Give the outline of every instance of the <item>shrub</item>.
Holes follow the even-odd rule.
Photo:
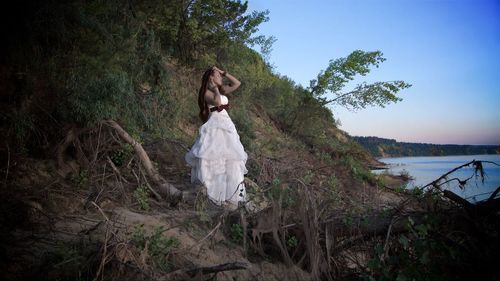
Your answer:
[[[151,234],[147,235],[142,225],[136,226],[132,235],[131,240],[132,244],[139,248],[140,250],[144,250],[146,246],[149,254],[153,261],[155,266],[159,269],[164,272],[170,271],[171,267],[170,263],[168,261],[168,257],[170,253],[173,249],[179,245],[179,241],[173,237],[167,237],[163,235],[164,230],[163,226],[155,226]]]
[[[149,200],[149,192],[147,188],[145,186],[141,185],[134,191],[134,196],[139,204],[139,205],[142,210],[146,210],[146,211],[150,209]]]
[[[232,224],[230,230],[230,237],[233,242],[238,243],[242,242],[244,233],[243,232],[243,227],[239,224]]]

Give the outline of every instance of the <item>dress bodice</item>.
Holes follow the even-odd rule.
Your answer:
[[[228,100],[227,96],[221,94],[220,97],[221,95],[221,105],[225,105],[228,104]],[[209,105],[209,108],[215,107],[213,105]]]

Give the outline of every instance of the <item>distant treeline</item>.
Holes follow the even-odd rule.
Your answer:
[[[393,139],[387,139],[376,137],[357,137],[352,137],[375,157],[389,157],[412,156],[433,156],[456,155],[492,154],[500,154],[500,145],[459,145],[447,144],[443,145],[423,143],[414,143],[398,142]]]

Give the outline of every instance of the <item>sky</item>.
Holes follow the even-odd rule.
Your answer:
[[[364,77],[357,77],[354,82],[346,87],[346,91],[361,82],[404,80],[413,86],[397,94],[404,100],[384,107],[371,107],[353,112],[338,106],[331,106],[334,117],[341,122],[340,128],[353,136],[374,136],[408,142],[447,144],[489,144],[500,145],[500,0],[265,0],[249,0],[249,10],[269,10],[269,21],[260,25],[257,35],[274,36],[277,40],[274,44],[269,60],[275,72],[288,77],[306,87],[319,72],[327,67],[330,60],[347,56],[354,50],[372,51],[380,50],[387,60]]]

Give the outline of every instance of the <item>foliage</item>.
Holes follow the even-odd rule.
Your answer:
[[[298,201],[298,195],[296,190],[287,185],[283,184],[279,178],[274,178],[267,190],[266,194],[269,199],[280,203],[282,208],[289,208],[295,205]]]
[[[154,262],[156,267],[162,271],[167,272],[170,270],[171,266],[168,261],[168,257],[171,251],[179,245],[179,241],[175,238],[171,237],[169,238],[163,235],[165,231],[163,226],[155,226],[151,234],[147,235],[143,225],[135,227],[133,234],[132,232],[131,240],[132,244],[133,244],[141,250],[147,250],[147,252]]]
[[[354,179],[355,179],[361,182],[367,182],[371,184],[377,184],[377,179],[375,175],[369,170],[365,167],[363,165],[359,160],[351,156],[347,155],[340,160],[341,164],[349,169]]]
[[[70,179],[73,184],[79,189],[85,188],[89,183],[89,171],[87,170],[82,170],[77,173],[73,174]]]
[[[142,185],[137,188],[136,188],[134,192],[134,196],[137,201],[138,202],[141,209],[144,210],[148,210],[150,209],[149,200],[149,192],[147,188],[144,186]]]
[[[125,162],[125,161],[131,157],[133,151],[133,147],[131,145],[127,144],[118,149],[113,151],[110,157],[113,163],[117,166],[122,166]],[[133,139],[137,140],[137,137]]]
[[[76,124],[81,127],[93,126],[102,119],[114,118],[131,134],[148,133],[159,139],[168,136],[183,137],[177,125],[182,120],[196,120],[195,86],[186,87],[175,68],[194,67],[194,74],[212,64],[217,64],[242,80],[242,85],[231,99],[234,108],[231,114],[239,130],[243,144],[251,152],[255,136],[252,112],[263,110],[279,128],[326,156],[340,147],[336,134],[336,121],[321,97],[328,91],[338,91],[357,74],[367,75],[370,66],[376,66],[384,60],[379,52],[354,51],[349,57],[336,60],[306,89],[297,85],[289,78],[273,73],[267,59],[275,38],[255,35],[259,25],[268,20],[268,11],[248,11],[248,3],[230,0],[160,1],[134,1],[125,5],[120,1],[83,2],[75,1],[38,3],[16,20],[29,28],[19,33],[21,38],[7,37],[8,58],[12,65],[19,65],[32,70],[22,78],[22,99],[28,100],[36,96],[47,103],[40,103],[44,114],[50,114],[49,119],[58,123],[46,125]],[[17,125],[16,135],[23,140],[35,134],[32,124],[40,124],[41,117],[31,108],[24,109],[16,115],[14,110],[5,114]],[[362,108],[366,103],[381,104],[392,96],[382,97],[386,90],[378,89],[376,94],[370,93],[375,86],[341,102]],[[37,50],[31,60],[24,59],[23,53],[33,49]],[[46,91],[41,91],[34,81],[44,80]],[[256,44],[262,46],[262,55],[248,47]],[[394,93],[398,85],[382,84]],[[118,151],[114,158],[117,164],[122,160]],[[59,130],[46,130],[43,134]]]
[[[96,253],[98,249],[97,245],[90,244],[82,241],[81,243],[77,243],[59,242],[53,246],[52,250],[44,253],[41,258],[42,265],[40,269],[41,271],[37,277],[41,280],[91,280],[94,268],[93,268],[97,263],[97,257]]]
[[[216,64],[242,81],[241,87],[229,99],[233,108],[230,112],[246,149],[253,153],[257,124],[254,115],[269,117],[273,125],[294,141],[301,148],[321,157],[328,165],[343,161],[350,172],[361,181],[373,181],[361,161],[364,155],[361,149],[351,142],[336,128],[338,123],[326,105],[329,101],[324,98],[327,92],[337,94],[337,103],[354,108],[363,108],[369,104],[382,105],[399,99],[393,94],[409,85],[403,82],[379,82],[371,85],[361,84],[354,92],[340,93],[346,84],[358,74],[367,75],[370,66],[376,66],[384,60],[379,52],[366,53],[358,50],[347,58],[336,60],[306,89],[285,76],[274,73],[268,61],[274,37],[256,36],[258,26],[267,20],[268,11],[247,12],[248,3],[235,0],[101,1],[71,1],[33,1],[27,10],[18,5],[16,14],[6,26],[14,26],[14,30],[5,40],[5,64],[7,83],[14,86],[6,92],[7,110],[0,115],[10,123],[1,128],[10,138],[19,140],[20,145],[35,137],[46,142],[43,147],[59,143],[65,128],[69,126],[83,129],[94,127],[103,119],[113,118],[138,141],[139,136],[146,141],[170,138],[174,141],[191,134],[190,130],[197,121],[196,92],[200,76],[208,66]],[[164,229],[157,226],[149,236],[141,225],[132,233],[131,242],[154,261],[156,267],[164,271],[169,269],[168,256],[178,242],[163,235]],[[273,200],[280,200],[280,207],[291,211],[300,201],[297,191],[276,176],[266,194]],[[134,189],[134,198],[142,210],[150,210],[149,193],[145,185]],[[110,158],[118,166],[124,165],[131,152],[130,147],[124,146],[111,152]],[[201,221],[211,222],[206,203],[198,201],[194,206]],[[245,234],[240,224],[232,224],[229,235],[233,241],[240,242]],[[318,175],[311,171],[296,176],[307,185],[313,185]],[[89,175],[81,174],[74,179],[76,186],[84,186],[88,181]],[[298,237],[290,236],[285,242],[290,249],[298,246]],[[334,191],[339,185],[339,180],[332,176],[328,182]],[[261,54],[248,47],[256,44],[261,46]]]
[[[364,76],[370,72],[370,67],[374,66],[378,68],[380,63],[386,60],[381,51],[367,52],[356,50],[345,58],[339,58],[335,60],[331,60],[326,70],[320,72],[317,76],[317,78],[310,81],[310,85],[308,89],[311,95],[318,99],[323,105],[335,102],[340,105],[352,109],[362,109],[369,105],[375,105],[384,107],[387,103],[400,101],[402,99],[397,97],[396,93],[403,89],[411,87],[411,85],[403,81],[375,82],[371,84],[364,82],[356,86],[352,91],[346,92],[341,92],[348,82],[352,81],[357,74]],[[328,100],[323,96],[328,92],[334,95],[334,99]]]
[[[267,20],[268,11],[247,13],[248,2],[226,0],[170,1],[136,1],[127,5],[120,0],[87,2],[75,1],[36,3],[21,3],[14,10],[20,13],[18,18],[8,17],[9,25],[18,28],[6,37],[7,63],[13,66],[12,72],[23,73],[22,80],[9,82],[21,85],[5,95],[20,98],[20,106],[35,98],[44,101],[36,104],[42,111],[43,118],[57,123],[47,125],[76,124],[81,127],[93,126],[101,120],[111,118],[117,120],[130,133],[144,131],[163,137],[168,131],[173,131],[179,118],[186,119],[186,110],[194,111],[195,105],[184,107],[176,106],[180,100],[176,93],[172,91],[172,81],[167,66],[177,59],[189,64],[206,66],[226,58],[231,44],[267,44],[268,50],[271,41],[262,36],[253,36],[259,24]],[[33,135],[33,124],[40,123],[41,116],[32,114],[36,110],[30,106],[13,107],[1,117],[10,119],[14,125],[12,134],[24,142]],[[43,91],[36,83],[44,80]],[[25,54],[36,50],[28,60]]]
[[[268,20],[268,11],[255,11],[248,13],[248,2],[228,0],[207,0],[187,1],[175,0],[173,1],[156,1],[152,3],[142,2],[138,5],[141,10],[146,10],[149,15],[149,23],[151,27],[155,28],[162,39],[162,43],[165,49],[185,63],[206,67],[206,65],[213,64],[224,56],[228,45],[234,42],[245,44],[267,44],[268,39],[263,36],[252,37],[257,30],[258,25]]]
[[[230,237],[233,242],[238,243],[242,242],[243,240],[244,233],[243,232],[243,227],[239,224],[232,224],[230,230]]]
[[[399,235],[396,243],[393,247],[393,251],[386,257],[384,257],[384,250],[381,244],[376,246],[375,251],[376,255],[368,264],[369,268],[375,273],[371,276],[377,280],[448,280],[450,272],[445,272],[442,267],[445,263],[454,266],[459,264],[462,258],[458,249],[449,245],[444,241],[437,238],[435,231],[438,230],[438,222],[435,217],[426,217],[424,222],[417,224],[410,217],[407,224],[408,233]]]
[[[255,139],[255,135],[251,118],[250,118],[248,110],[245,108],[240,107],[231,111],[231,116],[239,133],[240,139],[245,148],[250,149],[252,144],[252,140]]]
[[[293,236],[291,236],[287,239],[286,243],[289,248],[293,248],[292,249],[297,247],[298,245],[298,241],[297,237],[292,235]]]
[[[328,180],[328,186],[331,190],[335,192],[337,189],[339,185],[339,181],[337,177],[335,175],[331,175]]]

